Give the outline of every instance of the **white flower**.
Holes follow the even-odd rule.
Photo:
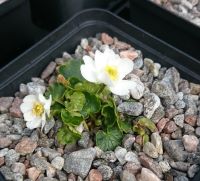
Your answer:
[[[91,57],[87,56],[84,56],[83,59],[85,64],[81,65],[81,73],[82,75],[87,81],[95,83],[103,83],[108,86],[111,92],[117,95],[123,96],[124,95],[128,95],[130,92],[130,90],[134,90],[137,86],[137,85],[138,84],[133,81],[129,80],[123,80],[123,78],[133,70],[133,65],[134,67],[133,61],[132,61],[128,59],[121,59],[119,55],[115,54],[113,50],[106,48],[103,54],[102,52],[101,52],[97,50],[95,53],[94,61]]]
[[[46,117],[50,115],[50,108],[52,100],[51,96],[47,99],[41,94],[37,94],[39,95],[30,95],[26,96],[23,100],[23,102],[20,107],[24,117],[24,119],[26,122],[26,126],[30,129],[34,129],[40,127],[43,129],[44,126],[46,122]]]

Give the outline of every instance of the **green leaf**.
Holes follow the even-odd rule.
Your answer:
[[[58,101],[58,102],[63,98],[64,94],[64,93],[66,89],[67,88],[63,87],[65,86],[59,83],[55,83],[49,86],[49,92],[52,96],[52,98],[53,102]]]
[[[71,112],[81,111],[86,101],[85,96],[83,93],[79,92],[75,92],[69,97],[70,101],[66,106],[66,109]]]
[[[132,127],[130,122],[126,121],[121,121],[123,120],[118,119],[118,125],[120,130],[126,133],[128,133],[132,131]]]
[[[61,111],[64,107],[63,105],[57,102],[55,102],[51,107],[51,113],[55,116],[56,115],[60,115]]]
[[[144,128],[137,125],[134,125],[133,128],[133,132],[134,132],[142,136],[145,134],[145,129]]]
[[[155,122],[153,122],[149,119],[145,117],[140,117],[138,121],[138,124],[142,126],[143,127],[144,127],[148,128],[151,132],[155,132],[157,129],[154,123]]]
[[[85,97],[85,101],[86,100],[82,110],[81,113],[84,117],[88,117],[86,116],[89,115],[99,112],[101,108],[101,103],[99,99],[94,95],[90,94],[86,92],[84,92]]]
[[[144,134],[143,137],[143,145],[148,142],[149,142],[149,136],[146,134]]]
[[[113,129],[107,132],[107,133],[101,130],[97,132],[96,137],[96,145],[101,149],[104,151],[113,150],[118,146],[121,144],[122,139],[122,135],[120,131],[118,129],[114,128]]]
[[[91,94],[95,94],[102,88],[102,84],[96,84],[86,81],[82,81],[84,82],[80,82],[78,83],[74,86],[75,90],[83,92],[87,92]]]
[[[116,118],[117,120],[114,109],[108,105],[104,105],[106,106],[103,106],[101,113],[101,114],[104,118],[104,119],[103,123],[105,127],[110,127],[114,126],[115,123],[116,125]]]
[[[77,116],[72,115],[67,111],[64,109],[62,109],[61,114],[61,118],[64,123],[68,125],[71,125],[76,126],[81,125],[79,124],[83,121],[83,117],[81,116],[79,116],[75,115]]]
[[[57,137],[58,142],[63,145],[66,144],[74,143],[79,139],[81,138],[81,135],[73,132],[66,126],[64,127],[63,127],[58,130]]]
[[[60,66],[59,71],[59,73],[63,75],[66,79],[71,78],[73,77],[78,79],[80,80],[84,80],[84,79],[81,74],[80,67],[82,65],[82,61],[78,60],[72,60],[68,61],[65,65]]]

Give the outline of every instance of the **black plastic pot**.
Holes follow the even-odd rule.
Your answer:
[[[29,48],[31,45],[41,37],[41,30],[34,26],[32,23],[30,8],[28,0],[9,0],[0,5],[0,50],[1,48],[0,55],[0,68],[25,50]]]
[[[128,0],[41,0],[30,0],[32,12],[32,17],[34,22],[39,26],[43,28],[51,30],[54,29],[74,15],[76,13],[82,10],[95,7],[107,9],[111,9],[123,2],[125,2]]]
[[[199,44],[200,40],[200,28],[197,26],[184,19],[169,11],[147,0],[129,0],[130,4],[130,9],[131,21],[138,26],[153,34],[163,40],[195,57],[200,60]]]
[[[82,12],[76,15],[42,40],[35,45],[30,49],[0,70],[0,96],[8,96],[14,94],[18,89],[20,83],[30,81],[31,77],[39,76],[44,68],[55,58],[62,56],[62,52],[67,51],[72,54],[82,38],[93,36],[97,33],[102,32],[106,32],[112,36],[116,36],[121,40],[131,44],[136,48],[142,51],[145,57],[149,57],[167,67],[174,66],[180,71],[182,77],[192,81],[200,83],[200,76],[199,72],[200,62],[190,56],[144,31],[136,26],[130,23],[107,11],[98,9],[90,9]],[[198,176],[195,181],[200,180],[200,177]]]

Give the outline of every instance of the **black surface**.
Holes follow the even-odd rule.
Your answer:
[[[87,10],[77,15],[65,23],[52,33],[39,42],[30,49],[0,70],[0,96],[8,96],[14,94],[18,89],[19,83],[30,81],[31,77],[35,76],[39,76],[48,63],[54,59],[61,56],[63,51],[68,51],[69,53],[73,53],[76,47],[80,42],[81,38],[93,36],[97,33],[102,32],[106,32],[112,36],[116,36],[121,40],[131,44],[132,45],[143,52],[144,57],[149,57],[167,67],[174,66],[180,71],[182,77],[183,77],[194,82],[200,83],[200,76],[199,72],[200,62],[188,55],[151,35],[134,25],[106,11],[97,9]],[[198,176],[195,181],[200,180]]]
[[[200,41],[200,28],[186,20],[157,5],[147,0],[129,0],[130,2],[130,9],[131,19],[133,23],[158,37],[176,47],[198,59],[200,59],[199,43]]]
[[[33,21],[40,27],[50,30],[54,29],[63,23],[70,18],[76,13],[81,11],[82,10],[90,8],[95,8],[93,7],[100,8],[109,9],[109,10],[113,9],[120,4],[122,4],[128,0],[30,0]]]
[[[38,28],[34,25],[32,24],[30,8],[28,0],[9,0],[0,5],[0,50],[1,48],[0,55],[0,67],[2,67],[6,64],[25,50],[27,49],[33,44],[46,34],[46,32]]]

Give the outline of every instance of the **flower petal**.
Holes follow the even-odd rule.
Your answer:
[[[27,95],[23,100],[24,103],[32,103],[38,100],[38,97],[35,95]]]
[[[36,119],[34,118],[36,118],[34,114],[32,114],[32,111],[27,111],[29,112],[25,112],[23,116],[24,116],[24,120],[27,121],[32,121]]]
[[[26,125],[29,129],[33,129],[37,128],[41,126],[41,121],[42,123],[41,119],[39,119],[37,120],[28,121],[26,124]]]
[[[22,112],[23,113],[27,112],[32,110],[33,107],[33,103],[23,103],[20,105],[20,109]]]
[[[116,83],[112,86],[109,87],[110,91],[115,94],[121,96],[128,95],[130,92],[130,90],[135,89],[137,85],[134,81],[128,80],[122,80]]]
[[[133,61],[132,61],[128,59],[122,59],[118,65],[119,75],[119,79],[122,79],[133,70],[134,65]]]
[[[94,66],[94,61],[90,56],[86,55],[84,57],[83,55],[83,60],[86,65],[90,65],[93,64]]]
[[[104,69],[107,63],[108,57],[103,53],[98,50],[96,50],[95,55],[95,66],[97,70],[102,71],[102,69]]]
[[[81,65],[80,69],[81,71],[82,76],[88,81],[90,82],[97,83],[95,69],[93,65],[85,64],[86,65]]]

